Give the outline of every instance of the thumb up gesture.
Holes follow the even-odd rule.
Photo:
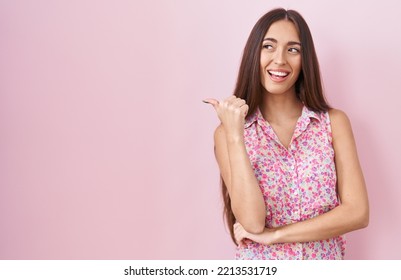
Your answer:
[[[226,134],[238,136],[243,136],[243,132],[244,128],[245,118],[248,112],[249,108],[244,99],[238,98],[233,95],[222,101],[219,101],[215,99],[209,98],[202,101],[213,106],[216,112],[219,119],[224,127]]]

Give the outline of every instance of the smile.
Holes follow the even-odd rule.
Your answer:
[[[285,80],[288,76],[290,73],[291,72],[283,71],[279,71],[271,70],[266,72],[270,73],[269,74],[272,80],[276,82],[280,82]]]

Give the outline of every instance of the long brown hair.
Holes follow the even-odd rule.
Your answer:
[[[295,85],[296,94],[298,98],[309,109],[318,112],[325,112],[330,108],[324,96],[321,79],[318,61],[311,33],[307,24],[301,15],[297,11],[279,8],[270,11],[260,18],[251,31],[244,49],[236,84],[234,95],[245,100],[249,107],[247,117],[253,114],[257,108],[261,103],[264,89],[261,83],[260,62],[260,57],[263,39],[270,26],[275,22],[281,20],[290,20],[295,26],[299,35],[302,48],[301,53],[301,58],[302,68]],[[231,201],[225,183],[221,177],[222,194],[224,202],[224,216],[234,243],[236,243],[234,238],[233,227],[236,220],[231,207]]]

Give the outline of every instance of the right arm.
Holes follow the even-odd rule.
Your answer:
[[[244,120],[248,107],[242,99],[231,97],[222,102],[216,101],[214,104],[208,100],[215,108],[222,123],[216,128],[214,136],[216,160],[219,166],[220,172],[228,191],[231,201],[231,207],[236,219],[248,232],[257,233],[263,232],[265,225],[266,208],[263,196],[253,170],[245,147],[244,138]]]

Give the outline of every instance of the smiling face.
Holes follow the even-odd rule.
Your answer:
[[[295,83],[297,80],[301,70],[301,46],[299,36],[295,26],[290,20],[280,20],[272,24],[264,36],[260,60],[261,70],[261,81],[262,85],[268,93],[275,94],[284,94],[286,93],[295,94]]]

